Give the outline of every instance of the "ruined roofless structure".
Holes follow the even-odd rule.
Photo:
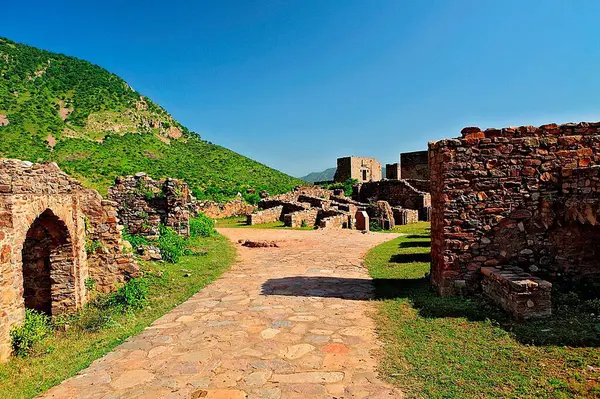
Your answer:
[[[139,273],[131,253],[124,253],[120,229],[114,202],[104,200],[96,191],[83,188],[81,184],[63,173],[56,164],[34,164],[17,160],[0,159],[0,309],[0,361],[6,360],[11,352],[9,332],[13,326],[22,323],[26,308],[33,309],[52,315],[73,311],[85,304],[87,300],[87,291],[84,283],[89,277],[95,281],[97,290],[108,291],[114,288],[116,284]],[[85,245],[89,243],[94,243],[89,248],[97,248],[88,253]]]
[[[380,181],[382,178],[382,166],[375,158],[353,157],[337,158],[337,167],[334,178],[335,182],[345,182],[350,179],[356,179],[360,183],[374,181]]]
[[[538,127],[527,126],[482,131],[478,128],[464,128],[461,137],[429,143],[429,161],[431,172],[432,232],[432,247],[431,282],[443,296],[462,290],[475,291],[481,290],[516,317],[523,318],[547,315],[551,312],[550,294],[553,282],[575,287],[598,282],[600,278],[600,122],[559,125],[551,124]]]

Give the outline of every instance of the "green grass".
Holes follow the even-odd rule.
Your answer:
[[[47,348],[47,354],[22,358],[13,358],[10,362],[0,365],[0,398],[9,398],[14,399],[31,398],[70,377],[121,343],[127,338],[138,333],[151,323],[197,292],[226,270],[235,260],[235,249],[227,239],[219,235],[207,238],[194,238],[190,240],[190,247],[198,252],[206,250],[206,255],[184,256],[177,264],[157,263],[148,263],[141,266],[145,276],[150,282],[150,305],[138,312],[118,315],[115,320],[119,325],[95,332],[88,332],[80,330],[57,334],[42,342],[41,346]]]
[[[405,235],[374,248],[366,256],[365,263],[376,283],[377,294],[380,299],[377,320],[379,334],[384,343],[381,371],[386,378],[406,391],[409,398],[600,398],[600,319],[575,307],[556,306],[552,319],[518,324],[481,298],[439,297],[433,292],[425,278],[429,270],[429,232],[427,223],[420,223],[403,227],[397,230]]]
[[[314,227],[303,227],[293,228],[285,226],[283,222],[279,221],[274,222],[255,225],[247,225],[246,221],[246,217],[232,217],[228,218],[217,219],[215,226],[217,228],[243,228],[266,229],[276,229],[299,230],[314,230]]]

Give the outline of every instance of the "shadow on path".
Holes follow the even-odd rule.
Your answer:
[[[358,278],[294,276],[267,280],[262,287],[262,295],[339,298],[350,300],[398,300],[398,306],[407,301],[418,311],[419,316],[426,318],[464,318],[473,322],[485,321],[498,326],[511,333],[516,339],[525,344],[542,346],[547,345],[566,345],[580,347],[600,347],[600,328],[591,318],[581,320],[581,316],[560,314],[547,319],[524,322],[518,322],[513,320],[494,305],[479,297],[466,298],[458,296],[438,297],[425,278],[417,279],[362,279]]]

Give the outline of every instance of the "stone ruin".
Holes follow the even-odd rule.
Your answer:
[[[182,236],[189,236],[189,224],[190,214],[194,212],[195,202],[187,184],[182,180],[169,178],[160,180],[154,180],[141,171],[133,176],[121,177],[116,178],[115,183],[108,191],[108,198],[118,204],[118,215],[121,222],[130,234],[140,235],[152,240],[159,238],[159,228],[161,224],[170,227]]]
[[[380,181],[382,178],[382,166],[375,158],[355,157],[344,157],[337,159],[337,168],[334,177],[334,181],[343,183],[350,179],[355,179],[359,182]]]
[[[538,127],[526,126],[516,128],[494,129],[464,128],[461,137],[429,143],[429,160],[431,172],[432,220],[431,230],[432,242],[431,281],[441,295],[453,294],[461,290],[480,291],[518,318],[526,319],[551,314],[552,283],[572,287],[598,281],[600,274],[600,123],[551,124]]]
[[[418,215],[418,220],[429,221],[431,209],[431,197],[428,192],[419,190],[411,185],[407,180],[384,180],[383,181],[362,183],[357,184],[353,188],[352,198],[361,203],[374,203],[378,201],[386,201],[393,207],[403,209],[417,210]]]
[[[22,323],[26,308],[33,309],[52,315],[74,311],[86,303],[88,294],[85,284],[86,279],[93,279],[97,290],[106,292],[113,289],[115,285],[137,275],[138,268],[130,251],[123,251],[126,244],[122,239],[114,202],[103,199],[96,191],[83,188],[81,184],[62,172],[56,164],[34,164],[17,160],[0,159],[0,300],[2,312],[0,316],[0,360],[6,360],[11,352],[9,332],[13,326]]]
[[[240,198],[238,198],[232,201],[224,203],[220,203],[211,201],[203,201],[205,202],[198,201],[194,207],[195,213],[202,213],[210,218],[217,219],[241,216],[245,216],[248,214],[253,212],[259,208],[255,205],[250,204]]]
[[[316,186],[309,186],[305,187],[298,187],[292,192],[262,199],[258,204],[259,210],[247,215],[247,224],[252,225],[281,221],[288,227],[348,228],[365,230],[369,230],[369,220],[375,220],[383,229],[391,229],[396,225],[415,223],[418,219],[418,211],[397,206],[393,207],[386,201],[375,201],[371,203],[362,203],[346,197],[341,190],[329,190]],[[356,222],[358,213],[360,221]]]

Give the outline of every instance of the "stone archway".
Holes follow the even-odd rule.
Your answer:
[[[76,306],[75,289],[75,259],[73,245],[69,231],[65,223],[56,216],[50,209],[46,209],[34,221],[28,229],[22,251],[23,295],[25,307],[43,312],[50,315],[55,315],[65,311],[74,310]]]

